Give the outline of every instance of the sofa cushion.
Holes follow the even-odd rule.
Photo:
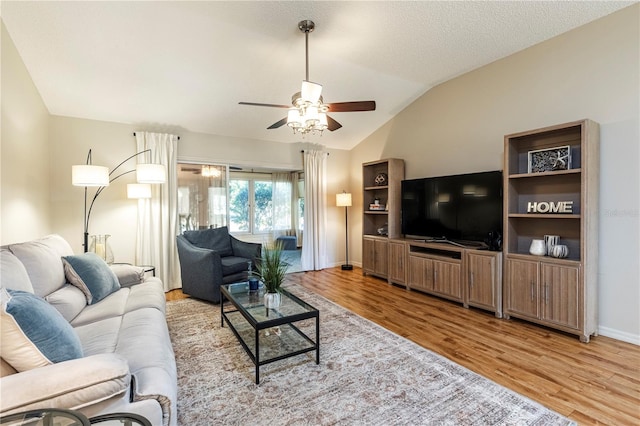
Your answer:
[[[82,255],[63,257],[64,269],[66,276],[70,283],[82,290],[86,297],[88,304],[95,304],[107,296],[120,289],[120,285],[115,274],[106,262],[95,253],[89,252]]]
[[[22,262],[14,255],[10,251],[2,249],[4,250],[0,250],[0,279],[1,287],[33,293],[34,289],[27,272]]]
[[[45,300],[60,312],[65,319],[70,323],[87,305],[87,300],[83,292],[78,288],[70,284],[64,284],[66,285],[45,297]]]
[[[23,263],[30,278],[35,294],[42,297],[46,296],[64,285],[66,281],[61,259],[62,256],[72,255],[73,251],[67,242],[60,235],[50,235],[40,239],[22,243],[12,244],[8,246],[9,250]]]
[[[241,257],[229,256],[221,259],[223,275],[226,276],[242,272],[248,271],[248,259]]]
[[[63,361],[79,358],[83,356],[82,347],[78,336],[70,325],[54,307],[50,305],[43,299],[31,293],[15,290],[1,289],[0,296],[2,300],[1,319],[1,339],[0,356],[18,371],[25,371]]]
[[[184,234],[185,238],[195,246],[212,250],[219,254],[221,257],[234,255],[233,254],[230,237],[227,226],[224,227],[192,231],[185,231]]]
[[[143,282],[145,278],[145,269],[142,267],[135,266],[128,264],[113,264],[109,266],[115,274],[118,280],[121,287],[128,287],[133,285],[138,284]]]

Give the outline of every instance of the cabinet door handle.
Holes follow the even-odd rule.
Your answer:
[[[530,289],[531,301],[534,301],[534,283],[532,280],[530,284]]]
[[[549,286],[546,282],[545,284],[545,303],[548,304],[549,296]]]

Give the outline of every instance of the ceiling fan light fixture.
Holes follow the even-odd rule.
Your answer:
[[[284,108],[288,108],[288,115],[266,129],[277,129],[285,124],[292,129],[294,134],[300,133],[304,136],[309,133],[315,134],[320,133],[327,129],[331,131],[337,130],[343,126],[331,117],[327,116],[327,112],[375,111],[375,101],[363,101],[332,103],[324,103],[322,95],[322,85],[309,80],[309,58],[308,37],[315,27],[314,21],[304,20],[298,23],[298,28],[305,36],[305,78],[302,82],[301,90],[293,94],[291,98],[292,107],[285,105],[269,104],[250,102],[239,102],[244,105]]]
[[[305,101],[312,104],[316,104],[320,101],[322,90],[322,85],[312,82],[305,80],[302,82],[301,93],[301,98]]]
[[[287,120],[287,124],[288,126],[293,128],[295,133],[296,129],[303,127],[302,126],[302,119],[299,108],[290,108],[288,111]]]
[[[319,121],[318,114],[318,106],[316,105],[311,105],[306,108],[306,113],[304,117],[304,121],[306,126],[309,127],[313,127]]]
[[[325,112],[320,112],[318,115],[318,124],[316,125],[321,131],[327,129],[328,127],[328,123],[327,116]]]

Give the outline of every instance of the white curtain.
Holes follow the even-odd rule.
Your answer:
[[[303,270],[320,270],[327,267],[326,244],[326,161],[328,153],[320,150],[312,149],[304,151],[305,197],[304,222],[304,234],[301,258],[301,265]]]
[[[272,173],[272,197],[273,219],[273,237],[275,240],[278,236],[285,235],[289,235],[292,228],[292,188],[291,173]]]
[[[167,177],[166,184],[152,185],[152,199],[139,199],[138,210],[138,219],[136,241],[136,264],[143,265],[152,265],[156,267],[156,276],[162,280],[165,291],[181,287],[180,273],[176,242],[176,238],[178,230],[177,151],[177,143],[178,139],[177,135],[142,132],[137,131],[136,135],[137,151],[152,150],[137,162],[162,164],[166,167]]]
[[[298,172],[292,172],[291,177],[292,175],[292,227],[293,231],[292,235],[295,235],[296,239],[296,247],[301,247],[302,243],[302,231],[300,223],[300,209],[298,200],[301,196],[300,191],[300,186],[301,178],[302,174]]]

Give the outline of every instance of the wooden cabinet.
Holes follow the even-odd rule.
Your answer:
[[[428,243],[408,242],[408,252],[409,274],[407,281],[407,288],[419,290],[458,302],[463,302],[463,296],[461,279],[462,257],[463,249],[455,247],[443,247]]]
[[[413,240],[404,240],[407,265],[406,285],[407,289],[417,290],[440,297],[463,303],[464,307],[476,307],[494,312],[498,318],[502,318],[502,253],[484,250],[460,247],[443,243],[430,243]]]
[[[505,293],[504,291],[506,305],[505,310],[509,313],[513,314],[522,318],[535,319],[539,318],[539,285],[538,262],[525,260],[517,260],[509,258],[507,261],[505,280]]]
[[[439,261],[435,260],[433,263],[433,292],[445,297],[458,301],[462,301],[462,288],[460,278],[461,265],[459,262],[445,261]]]
[[[409,256],[409,266],[407,288],[413,289],[424,290],[429,292],[433,292],[433,260],[416,256]]]
[[[382,278],[387,278],[388,274],[388,241],[386,238],[369,236],[363,238],[363,272],[378,276]]]
[[[472,306],[488,310],[495,312],[497,318],[502,318],[502,253],[498,252],[476,251],[466,251],[466,276],[467,280],[466,287],[467,293],[465,306]]]
[[[566,327],[575,330],[580,330],[580,310],[582,306],[579,302],[581,299],[581,287],[579,283],[580,274],[580,270],[579,266],[566,266],[541,263],[541,319],[546,322],[554,323],[562,327]]]
[[[363,273],[375,275],[384,278],[388,278],[389,266],[389,238],[399,238],[401,234],[400,214],[401,210],[401,182],[404,178],[404,161],[400,159],[385,159],[363,164]],[[400,276],[400,270],[394,270],[395,280]]]
[[[393,240],[389,240],[389,261],[388,268],[389,274],[388,279],[389,283],[406,285],[406,280],[407,267],[406,262],[406,245],[404,241],[400,240]]]
[[[504,211],[504,253],[505,259],[504,284],[506,299],[504,315],[527,319],[579,335],[582,341],[588,342],[589,336],[596,333],[598,262],[599,125],[589,119],[564,124],[505,136]],[[565,259],[558,259],[548,256],[534,256],[528,253],[532,239],[543,239],[545,235],[560,235],[560,244],[568,246],[569,256]]]

